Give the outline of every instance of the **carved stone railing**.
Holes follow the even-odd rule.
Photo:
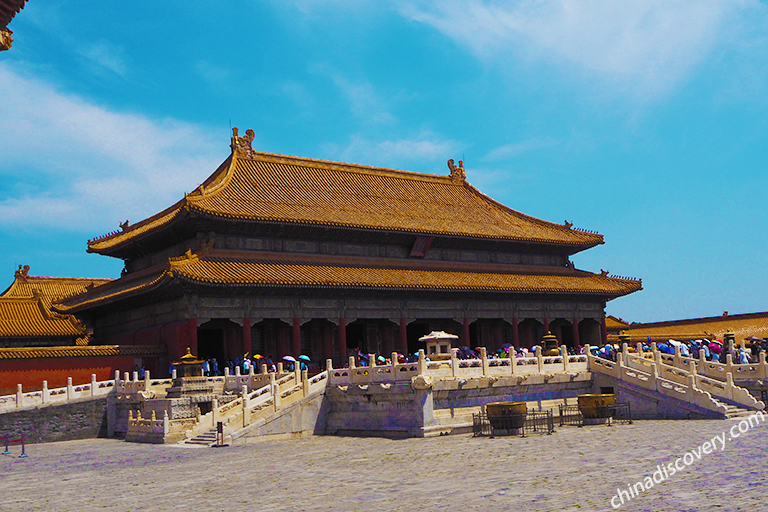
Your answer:
[[[48,388],[47,381],[43,381],[41,390],[24,392],[21,384],[17,384],[17,392],[12,395],[0,396],[0,413],[13,411],[19,409],[36,407],[49,404],[66,403],[71,401],[102,397],[113,391],[115,380],[97,381],[95,374],[91,374],[91,383],[73,385],[72,378],[68,378],[68,386],[56,388]]]
[[[712,399],[717,397],[744,408],[762,410],[765,406],[763,402],[757,400],[745,389],[735,385],[729,373],[725,383],[698,374],[694,363],[690,361],[688,370],[672,366],[628,353],[626,343],[617,355],[617,361],[612,361],[588,354],[588,367],[590,371],[605,374],[634,385],[694,404],[709,410],[725,413],[726,407]]]
[[[343,386],[353,384],[408,382],[414,377],[424,375],[437,379],[497,377],[517,375],[529,375],[587,371],[587,359],[585,355],[568,355],[564,345],[560,350],[566,356],[542,356],[540,347],[536,347],[535,355],[521,358],[502,358],[488,357],[485,347],[479,348],[480,358],[474,359],[458,359],[457,349],[452,349],[450,358],[432,361],[427,360],[423,351],[419,350],[419,358],[416,362],[397,363],[398,353],[392,353],[391,363],[386,365],[375,364],[375,357],[368,357],[372,364],[368,366],[356,366],[354,357],[350,357],[349,366],[345,368],[333,368],[330,360],[327,361],[329,376],[329,385]]]

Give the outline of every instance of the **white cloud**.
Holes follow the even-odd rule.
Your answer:
[[[364,81],[351,80],[342,74],[323,65],[312,65],[312,70],[327,77],[338,87],[349,102],[351,112],[357,117],[367,122],[378,124],[388,124],[397,120],[387,110],[387,102],[378,95],[372,85]]]
[[[0,192],[0,226],[54,226],[72,229],[109,230],[128,217],[133,223],[159,211],[181,198],[184,191],[191,191],[211,173],[228,154],[228,140],[221,138],[215,142],[198,126],[171,119],[157,120],[135,114],[115,112],[73,95],[63,94],[45,82],[18,72],[8,64],[0,64],[0,134],[0,171],[5,185]]]
[[[345,147],[330,145],[326,146],[325,151],[335,155],[336,159],[347,162],[379,166],[391,166],[402,162],[419,161],[417,162],[432,161],[451,158],[459,145],[454,141],[441,139],[431,132],[423,132],[417,136],[409,139],[374,141],[356,135],[351,137],[350,143]]]
[[[765,16],[766,8],[757,0],[626,0],[549,0],[527,1],[475,0],[442,0],[438,3],[419,0],[403,0],[399,5],[402,14],[412,20],[430,25],[486,61],[508,62],[512,57],[568,64],[569,70],[582,74],[589,80],[597,77],[637,95],[652,96],[663,94],[688,77],[702,60],[719,44],[729,44],[735,38],[728,30],[739,30],[734,20],[758,14]]]
[[[78,53],[87,59],[99,69],[106,69],[122,77],[126,75],[127,67],[122,56],[122,50],[106,42],[95,44],[79,49]]]
[[[556,140],[550,137],[534,138],[524,141],[505,145],[495,148],[482,157],[481,161],[487,162],[507,159],[507,158],[550,147],[559,144]]]

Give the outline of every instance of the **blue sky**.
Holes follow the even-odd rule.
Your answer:
[[[766,191],[768,184],[768,4],[756,0],[484,1],[271,0],[212,3],[193,1],[152,3],[32,0],[9,26],[14,32],[14,47],[0,56],[0,289],[10,284],[18,264],[29,264],[33,275],[117,277],[123,262],[85,252],[87,240],[116,229],[120,221],[136,222],[167,207],[202,182],[227,157],[230,126],[255,129],[257,150],[447,175],[447,159],[464,160],[468,181],[495,199],[526,214],[603,233],[606,244],[574,256],[577,268],[643,278],[644,291],[609,302],[607,312],[633,322],[768,311]]]

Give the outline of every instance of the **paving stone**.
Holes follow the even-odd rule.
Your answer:
[[[613,510],[610,501],[617,491],[653,474],[658,464],[667,464],[725,431],[740,420],[638,421],[631,425],[560,427],[554,434],[519,437],[476,438],[466,435],[397,440],[322,436],[237,445],[226,448],[201,448],[127,443],[107,438],[28,445],[29,458],[19,459],[20,447],[12,446],[12,455],[0,457],[0,510],[141,511],[173,510],[228,511],[252,510],[333,511],[466,511],[574,511]],[[764,423],[727,442],[724,450],[705,455],[681,472],[626,502],[618,510],[635,511],[768,511],[763,492],[768,482],[768,426]]]

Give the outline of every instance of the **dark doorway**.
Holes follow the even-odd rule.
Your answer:
[[[205,360],[209,359],[216,358],[220,367],[225,360],[224,343],[224,332],[220,329],[198,329],[198,357]]]

